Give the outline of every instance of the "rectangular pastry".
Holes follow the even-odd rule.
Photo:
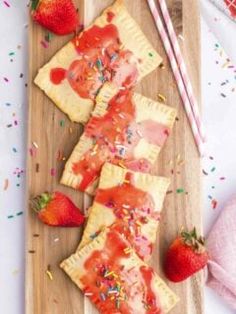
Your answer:
[[[86,123],[93,108],[95,98],[102,85],[107,81],[113,82],[117,87],[124,88],[129,88],[146,75],[152,71],[161,63],[161,59],[147,39],[137,24],[129,14],[122,0],[117,0],[114,4],[106,9],[101,16],[96,19],[93,24],[82,32],[61,49],[47,64],[40,69],[35,82],[72,121]]]
[[[61,266],[74,282],[93,303],[97,308],[101,314],[159,314],[169,312],[175,305],[178,302],[178,298],[155,272],[152,268],[143,262],[130,247],[128,242],[117,232],[107,228],[101,234],[85,247],[71,256],[60,264]]]
[[[117,95],[117,88],[113,85],[108,83],[104,85],[96,99],[96,106],[89,121],[85,127],[84,132],[66,164],[61,180],[62,184],[93,194],[96,188],[101,169],[103,165],[106,161],[137,171],[146,172],[150,172],[156,160],[160,150],[169,135],[174,123],[177,111],[173,108],[157,102],[138,94],[125,90],[120,90]]]
[[[93,204],[89,210],[89,215],[86,227],[80,244],[78,250],[92,241],[104,227],[111,226],[125,236],[141,259],[147,261],[151,258],[152,248],[156,241],[156,235],[163,203],[170,180],[164,177],[153,176],[149,174],[135,172],[107,163],[103,167],[98,187]]]

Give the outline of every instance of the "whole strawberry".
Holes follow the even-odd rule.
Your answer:
[[[84,223],[85,219],[79,208],[78,209],[75,205],[67,196],[60,192],[54,192],[50,194],[46,192],[36,197],[32,201],[32,205],[33,209],[37,212],[39,219],[44,223],[51,226],[72,227],[77,227]]]
[[[34,21],[35,21],[50,31],[58,35],[63,35],[68,34],[73,32],[77,29],[79,22],[79,18],[78,13],[74,5],[72,0],[32,0],[32,11],[31,13]]]
[[[184,280],[200,270],[207,264],[208,258],[208,254],[204,245],[204,238],[197,236],[195,227],[191,232],[182,231],[179,237],[175,239],[168,249],[164,263],[164,271],[168,279],[174,282],[179,282]]]

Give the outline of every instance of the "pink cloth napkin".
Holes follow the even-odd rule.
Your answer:
[[[210,256],[210,260],[208,264],[208,274],[207,285],[215,290],[219,295],[223,297],[228,304],[234,309],[236,309],[236,195],[231,201],[227,203],[225,207],[220,214],[209,235],[207,241],[207,245],[209,252]]]

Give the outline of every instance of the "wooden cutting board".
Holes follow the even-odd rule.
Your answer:
[[[157,69],[140,83],[136,90],[149,97],[156,99],[158,93],[165,95],[168,104],[178,109],[178,118],[173,131],[158,160],[156,167],[156,173],[166,176],[171,177],[171,186],[164,205],[162,220],[160,224],[156,246],[151,263],[160,275],[164,278],[161,265],[164,252],[172,239],[176,236],[181,227],[191,227],[195,225],[201,231],[201,187],[200,162],[190,129],[169,64],[149,10],[145,0],[125,0],[129,11],[140,25],[143,31],[164,59],[164,69]],[[59,151],[63,157],[68,158],[82,131],[81,125],[70,122],[64,114],[33,84],[33,80],[39,68],[46,63],[55,52],[67,42],[68,37],[53,37],[48,48],[44,48],[41,43],[46,33],[42,28],[30,22],[29,33],[29,79],[28,148],[31,152],[28,158],[28,188],[27,199],[44,191],[59,190],[66,193],[81,207],[86,207],[91,200],[82,193],[60,185],[59,181],[65,162],[58,157]],[[26,218],[26,314],[92,314],[98,313],[89,302],[83,298],[82,294],[58,266],[61,261],[75,251],[81,235],[82,230],[72,229],[51,228],[41,224],[29,207]],[[196,95],[200,96],[200,54],[199,5],[197,0],[169,0],[168,4],[177,32],[182,32],[183,38],[179,39],[192,80]],[[180,303],[170,312],[177,314],[198,314],[203,313],[203,283],[202,272],[181,284],[174,284],[168,283],[180,298]],[[84,19],[85,26],[89,24],[112,0],[81,0],[76,2]],[[45,274],[49,264],[53,275],[53,281]],[[176,189],[184,189],[184,193],[176,193]]]

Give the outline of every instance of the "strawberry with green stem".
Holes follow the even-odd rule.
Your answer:
[[[72,0],[31,0],[31,13],[33,20],[50,31],[58,35],[64,35],[72,33],[77,31],[79,23],[79,15],[74,4]]]
[[[83,224],[85,219],[79,208],[75,206],[75,205],[64,193],[59,192],[48,193],[46,192],[36,197],[31,201],[32,207],[37,213],[40,220],[44,223],[51,226],[70,227],[78,227]]]
[[[193,230],[189,232],[187,231],[182,231],[179,237],[176,238],[170,246],[166,254],[164,265],[164,270],[166,277],[170,280],[174,282],[179,282],[184,280],[200,270],[207,264],[208,260],[208,254],[204,245],[205,241],[203,237],[197,235],[196,228],[193,228]]]

